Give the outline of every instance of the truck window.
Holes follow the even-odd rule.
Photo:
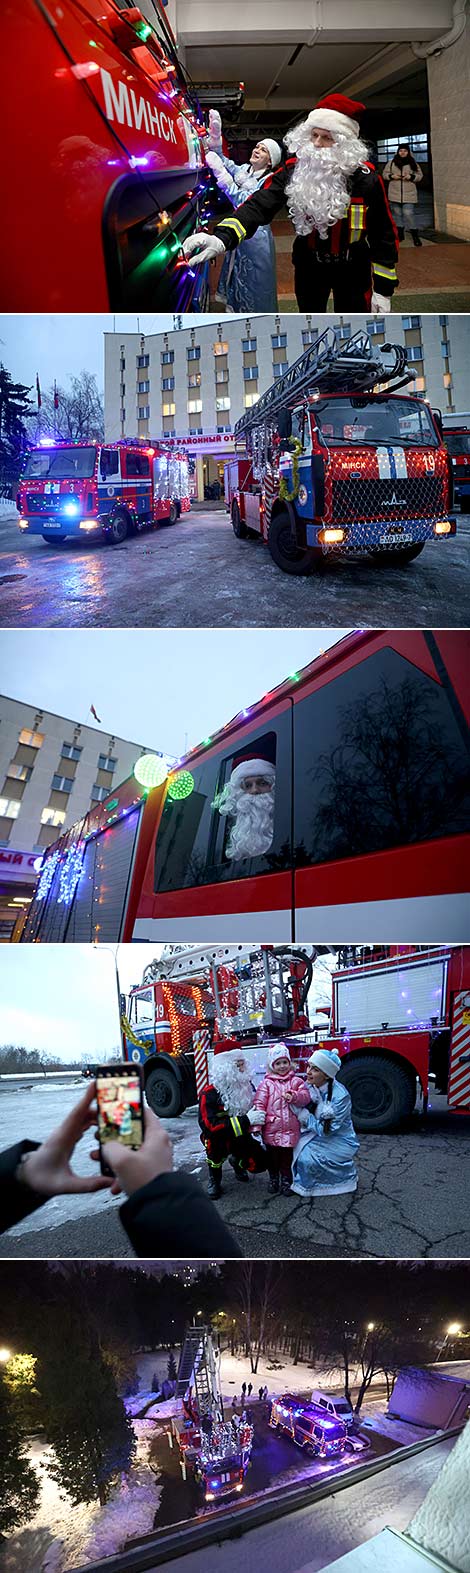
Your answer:
[[[59,942],[113,941],[121,936],[126,898],[136,842],[141,809],[137,808],[102,833],[82,843],[76,842],[78,851],[82,851],[81,873],[77,884],[68,897],[61,889],[61,874],[64,864],[63,856],[55,862],[53,876],[48,889],[41,900],[33,898],[22,937],[24,941]],[[72,842],[66,843],[70,852]],[[54,856],[54,848],[49,856]]]
[[[294,717],[295,801],[295,855],[298,866],[322,863],[458,833],[468,830],[470,783],[468,752],[446,690],[397,652],[386,647],[296,704]]]
[[[154,995],[152,990],[149,990],[144,993],[134,996],[135,1014],[135,1019],[137,1024],[151,1023],[153,1026],[154,1018]]]
[[[119,460],[120,456],[118,450],[107,449],[102,448],[100,458],[100,473],[101,479],[106,480],[110,477],[119,477]]]
[[[240,740],[235,750],[223,753],[222,749],[193,770],[195,785],[191,796],[181,801],[166,800],[156,840],[154,890],[160,892],[280,870],[291,866],[290,802],[291,709],[276,719],[270,731],[248,738],[244,749]],[[229,792],[232,777],[241,762],[245,781],[260,775],[260,766],[266,769],[267,789]],[[244,759],[249,754],[253,767],[252,773],[246,777]],[[238,774],[235,787],[241,786]],[[249,802],[245,813],[245,795]]]
[[[406,447],[415,445],[437,447],[439,440],[427,405],[422,401],[399,397],[369,398],[366,394],[347,397],[340,396],[329,399],[322,399],[311,408],[322,442],[335,446],[339,444],[399,444]]]
[[[150,477],[150,465],[148,455],[135,451],[128,451],[126,454],[126,474],[128,478],[137,478]]]

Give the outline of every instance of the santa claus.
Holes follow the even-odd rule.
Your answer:
[[[335,311],[389,313],[397,275],[398,240],[383,181],[370,162],[367,145],[360,138],[359,117],[365,106],[336,93],[323,98],[303,123],[286,136],[289,155],[258,191],[217,225],[212,236],[202,231],[188,238],[183,247],[184,255],[198,264],[231,250],[255,233],[259,225],[270,223],[286,204],[296,233],[293,251],[297,303],[301,310],[325,310],[332,291]]]
[[[209,1170],[208,1194],[215,1200],[221,1195],[223,1163],[228,1159],[237,1180],[247,1184],[249,1174],[266,1170],[266,1157],[263,1146],[252,1134],[252,1126],[256,1121],[252,1107],[255,1090],[245,1057],[234,1049],[214,1056],[211,1071],[211,1081],[201,1094],[199,1101],[199,1122]]]
[[[221,816],[227,816],[231,823],[225,852],[228,859],[237,859],[262,855],[269,851],[273,841],[275,769],[271,761],[248,755],[235,761],[229,781],[215,800],[213,805]]]

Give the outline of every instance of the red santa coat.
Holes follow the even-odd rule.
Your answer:
[[[266,1118],[262,1128],[263,1138],[267,1146],[294,1148],[299,1140],[300,1132],[299,1121],[284,1096],[287,1091],[294,1093],[296,1105],[306,1106],[310,1102],[311,1094],[310,1089],[300,1075],[292,1070],[287,1076],[281,1077],[268,1071],[257,1090],[254,1101],[254,1106],[265,1111]]]

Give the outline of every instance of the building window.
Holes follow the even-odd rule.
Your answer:
[[[150,416],[150,408],[149,404],[144,406],[138,406],[138,419],[148,419]]]
[[[345,324],[336,328],[336,334],[337,340],[342,341],[349,340],[351,336],[351,324]]]
[[[187,349],[187,360],[199,360],[201,357],[201,351],[200,347],[193,346]]]
[[[170,438],[175,436],[175,428],[173,427],[169,428],[165,426],[163,428],[163,437]]]
[[[176,406],[174,402],[163,401],[162,408],[162,413],[164,417],[166,416],[175,415],[176,411]]]
[[[256,352],[257,346],[257,338],[248,338],[242,340],[242,351],[245,353],[252,352]]]
[[[202,412],[202,400],[198,399],[194,399],[192,400],[188,400],[187,407],[188,413],[198,413]]]
[[[137,357],[137,365],[138,369],[146,369],[149,365],[149,354],[144,354]]]
[[[81,756],[82,748],[75,745],[63,742],[61,753],[61,757],[70,759],[78,762]]]
[[[400,145],[408,145],[417,162],[428,161],[428,141],[427,134],[407,134],[402,137],[394,136],[383,140],[379,140],[377,144],[378,161],[386,163],[395,155]]]
[[[223,342],[221,341],[214,344],[214,355],[217,356],[224,355],[228,354],[228,342]]]
[[[215,374],[215,379],[216,385],[225,384],[229,383],[229,373],[228,369],[222,368],[217,368]]]
[[[126,365],[126,361],[124,356],[121,356],[120,365],[121,372],[125,369]]]
[[[137,390],[139,394],[144,394],[149,392],[150,388],[150,383],[147,379],[143,381],[139,381],[137,385]]]
[[[200,421],[198,425],[191,425],[189,428],[189,436],[197,436],[202,430],[202,425]]]
[[[416,329],[421,327],[421,319],[419,315],[414,315],[412,316],[407,316],[403,317],[403,329],[405,330]]]
[[[258,379],[259,372],[258,365],[252,366],[244,366],[243,371],[244,381],[253,381]]]
[[[258,391],[246,391],[244,399],[245,408],[248,409],[254,406],[258,399],[259,395]]]
[[[65,793],[70,793],[73,786],[73,780],[55,773],[52,780],[52,785],[51,789],[54,791],[62,791]]]
[[[308,329],[302,331],[302,340],[304,348],[308,348],[315,340],[318,336],[317,329]]]
[[[287,361],[280,363],[275,363],[273,366],[273,374],[275,380],[283,375],[288,369],[288,362]]]
[[[114,771],[118,763],[117,758],[109,757],[104,754],[100,754],[98,758],[98,769],[104,769],[110,771]]]
[[[167,350],[161,353],[161,365],[174,365],[174,351]]]
[[[126,411],[125,407],[121,407],[121,421],[125,423],[126,417]]]
[[[188,387],[199,387],[201,384],[201,372],[188,374],[187,380]]]
[[[216,404],[216,412],[230,410],[230,397],[225,397],[223,398],[217,398],[215,402]]]
[[[175,384],[175,377],[167,377],[162,379],[161,385],[162,391],[170,391],[174,390]]]
[[[19,743],[28,746],[38,749],[41,747],[44,740],[44,734],[26,729],[22,729],[18,739]]]
[[[7,780],[10,778],[25,783],[29,781],[32,775],[32,767],[12,763],[8,766],[7,775]]]
[[[94,785],[91,792],[91,802],[102,802],[109,794],[109,787]]]
[[[372,321],[368,321],[366,325],[368,334],[372,337],[377,336],[384,333],[384,319],[376,317]]]
[[[40,824],[56,827],[60,827],[64,823],[66,815],[65,811],[51,808],[52,807],[45,807],[42,811]]]
[[[227,433],[231,433],[231,425],[223,425],[217,424],[217,432],[221,434]]]
[[[11,800],[4,797],[0,799],[0,818],[16,819],[20,813],[21,801]]]
[[[272,349],[287,348],[287,334],[278,334],[276,335],[271,335]]]
[[[407,358],[410,362],[423,360],[423,349],[421,344],[416,345],[407,345]]]

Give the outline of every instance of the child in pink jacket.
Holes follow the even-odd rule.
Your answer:
[[[284,1043],[280,1042],[269,1050],[267,1071],[256,1092],[253,1108],[249,1113],[251,1124],[261,1127],[267,1155],[270,1193],[275,1194],[280,1190],[282,1195],[289,1195],[292,1175],[291,1168],[293,1150],[299,1140],[300,1132],[299,1121],[285,1097],[286,1092],[294,1094],[296,1105],[305,1106],[311,1101],[311,1090],[300,1075],[292,1069],[289,1051]]]

